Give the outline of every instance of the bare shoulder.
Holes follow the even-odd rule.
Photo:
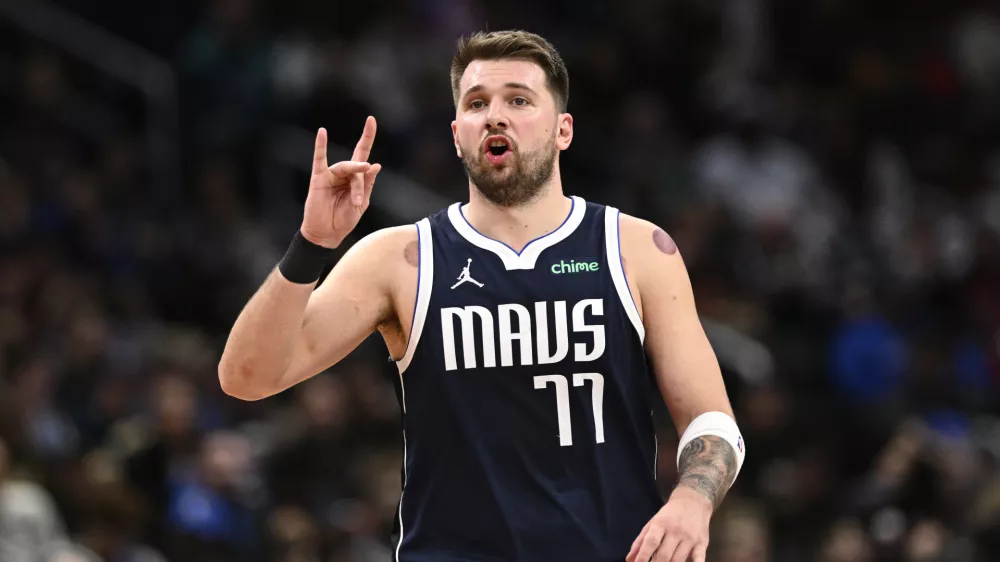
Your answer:
[[[647,220],[621,213],[619,221],[619,227],[621,240],[620,249],[627,276],[638,285],[641,293],[661,288],[674,282],[686,280],[687,272],[678,247],[672,236],[661,227]]]
[[[354,258],[370,263],[378,263],[389,257],[398,257],[401,252],[411,253],[416,257],[418,249],[418,232],[416,226],[411,224],[380,229],[365,236],[356,242],[345,254],[345,258],[350,254]]]
[[[394,294],[398,294],[401,289],[404,293],[411,289],[415,289],[417,272],[420,254],[419,247],[419,234],[415,224],[387,228],[377,232],[376,240],[377,249],[372,249],[370,259],[374,261],[373,268],[377,268],[383,275],[388,275],[387,280],[392,288]]]
[[[335,271],[339,269],[345,272],[356,272],[362,274],[368,283],[379,281],[392,281],[400,274],[400,270],[410,263],[415,267],[419,255],[417,229],[415,225],[405,225],[379,229],[365,236],[353,244],[338,261]]]
[[[405,273],[408,261],[415,259],[417,242],[417,229],[415,225],[408,225],[381,229],[366,235],[350,246],[338,260],[330,274],[317,290],[318,295],[325,295],[330,292],[363,295],[367,298],[387,297],[394,292],[394,286]]]
[[[372,269],[377,271],[388,299],[386,312],[381,316],[377,328],[385,341],[391,357],[397,360],[404,356],[408,342],[417,294],[420,257],[419,234],[415,224],[384,229],[372,234],[371,249],[364,252],[368,254],[365,259],[370,261]]]
[[[363,318],[372,323],[371,328],[395,334],[398,340],[408,327],[400,325],[400,319],[407,319],[411,317],[417,282],[419,255],[417,226],[411,224],[380,229],[363,237],[346,250],[326,279],[316,290],[311,301],[313,314],[327,313],[331,308],[343,305],[347,314],[355,318]],[[398,342],[388,341],[391,351],[395,351]]]
[[[621,213],[619,221],[619,226],[621,238],[621,251],[624,257],[634,256],[635,258],[656,257],[674,258],[667,261],[681,261],[679,250],[673,238],[662,228],[647,220]]]

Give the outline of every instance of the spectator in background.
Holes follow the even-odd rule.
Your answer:
[[[855,520],[846,519],[838,522],[832,527],[830,533],[820,548],[819,561],[824,562],[873,562],[876,558],[871,542],[860,522]]]
[[[170,507],[172,475],[182,471],[194,460],[200,440],[195,390],[191,383],[182,376],[172,373],[165,373],[150,386],[149,399],[154,406],[150,419],[136,419],[123,426],[120,433],[131,437],[121,444],[125,478],[129,485],[141,493],[148,501],[153,514],[146,532],[148,537],[158,537],[157,546],[164,549],[168,546],[165,538],[170,527],[166,517]]]
[[[323,517],[341,501],[357,498],[360,491],[358,482],[354,482],[350,464],[356,461],[357,436],[348,431],[356,406],[350,402],[345,381],[339,377],[326,376],[312,379],[295,391],[298,405],[292,413],[297,419],[288,421],[296,427],[290,431],[289,439],[272,452],[273,458],[267,480],[272,483],[271,493],[274,501],[282,505],[295,505],[318,517]]]
[[[756,95],[743,98],[729,110],[731,128],[706,141],[696,157],[695,172],[706,197],[722,206],[733,217],[740,228],[753,233],[766,257],[766,264],[759,272],[764,291],[776,291],[805,282],[822,286],[830,273],[828,261],[833,239],[838,227],[840,210],[811,157],[798,146],[774,133],[767,98]]]
[[[980,110],[991,116],[990,124],[997,125],[1000,114],[989,100],[995,100],[1000,91],[1000,12],[993,2],[976,2],[977,6],[965,14],[954,23],[952,30],[952,52],[963,82],[970,87],[974,95],[973,100]]]
[[[225,560],[261,560],[264,554],[257,530],[262,522],[261,503],[253,471],[250,445],[245,437],[233,432],[222,431],[206,435],[199,457],[193,465],[182,470],[171,479],[169,501],[166,512],[169,529],[168,535],[174,537],[167,552],[172,558],[180,560],[194,560],[203,557]]]
[[[65,534],[64,524],[52,496],[44,487],[27,479],[16,476],[8,448],[5,442],[0,439],[0,560],[7,562],[34,562],[39,559],[49,545],[64,538]]]
[[[277,562],[319,562],[323,560],[321,534],[317,522],[304,511],[300,509],[288,507],[283,507],[274,510],[268,518],[267,525],[269,549],[268,559]]]
[[[886,410],[889,402],[897,398],[902,387],[906,355],[902,336],[878,309],[878,301],[867,286],[858,285],[848,290],[845,300],[845,316],[832,340],[830,373],[833,378],[833,385],[851,405],[866,410]]]
[[[753,504],[738,504],[724,510],[713,522],[713,542],[711,559],[721,562],[767,562],[773,559],[770,530],[766,520],[765,512]]]
[[[39,559],[45,561],[59,562],[78,559],[83,562],[168,562],[160,553],[136,541],[135,537],[144,516],[140,502],[130,491],[117,485],[97,485],[89,491],[88,504],[84,511],[84,524],[74,540],[55,541],[47,545]]]
[[[22,409],[28,439],[34,455],[43,460],[52,460],[65,459],[78,452],[80,444],[80,436],[76,426],[53,401],[58,382],[53,367],[39,357],[35,357],[21,364],[21,368],[13,374],[12,379],[18,403]]]
[[[196,154],[211,154],[219,152],[232,152],[247,145],[246,139],[258,138],[268,121],[270,107],[271,85],[269,77],[271,44],[255,0],[212,0],[206,18],[186,39],[180,53],[178,65],[186,85],[188,108],[197,125],[189,147]]]

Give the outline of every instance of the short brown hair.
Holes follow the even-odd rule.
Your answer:
[[[450,74],[454,100],[457,106],[460,95],[460,81],[468,65],[476,60],[518,59],[531,61],[539,65],[546,74],[548,86],[555,100],[558,112],[565,112],[568,104],[569,90],[568,70],[561,56],[551,43],[539,35],[521,30],[505,30],[490,32],[478,32],[470,36],[460,38],[452,61]]]

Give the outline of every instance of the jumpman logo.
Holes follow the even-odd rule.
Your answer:
[[[458,276],[457,281],[450,289],[454,289],[458,286],[465,282],[469,282],[474,284],[479,287],[483,287],[483,283],[478,282],[472,278],[469,271],[471,264],[471,257],[467,261],[467,265],[463,269],[460,275]]]

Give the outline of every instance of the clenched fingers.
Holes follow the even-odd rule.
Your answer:
[[[377,175],[381,168],[381,164],[374,164],[363,174],[356,174],[352,176],[350,180],[351,198],[354,205],[360,206],[367,205],[374,182]]]
[[[364,174],[364,201],[366,205],[369,203],[372,190],[377,176],[381,169],[381,164],[375,164]]]
[[[330,172],[339,178],[349,178],[354,174],[365,173],[371,168],[371,164],[367,162],[345,161],[341,161],[329,167]]]

